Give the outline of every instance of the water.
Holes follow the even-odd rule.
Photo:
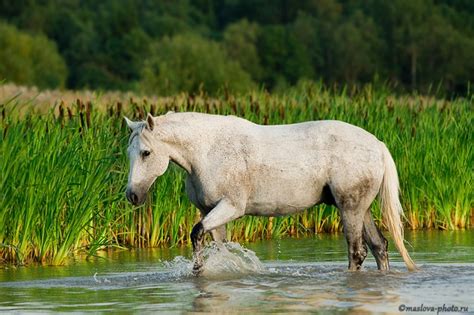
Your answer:
[[[311,238],[274,240],[248,244],[244,248],[235,243],[229,244],[224,248],[214,244],[206,248],[205,275],[198,278],[191,276],[192,265],[189,248],[101,252],[102,258],[95,258],[89,261],[79,260],[63,267],[34,266],[0,269],[0,312],[36,313],[41,312],[137,312],[154,313],[158,311],[168,313],[197,312],[227,313],[298,312],[349,313],[355,311],[397,313],[405,307],[423,307],[429,311],[431,307],[467,307],[470,312],[474,312],[474,230],[443,232],[435,231],[407,233],[407,239],[415,250],[412,256],[421,268],[418,272],[408,273],[392,245],[390,252],[392,270],[388,272],[377,272],[375,261],[369,255],[362,272],[348,272],[344,238],[340,235],[322,235]]]

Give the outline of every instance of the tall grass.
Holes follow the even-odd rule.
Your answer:
[[[262,124],[290,123],[321,119],[340,119],[359,126],[373,133],[387,144],[398,166],[407,226],[413,229],[430,228],[449,229],[468,228],[472,222],[473,202],[473,98],[443,101],[422,97],[395,97],[382,90],[375,91],[368,87],[355,93],[344,91],[336,93],[314,85],[301,87],[282,95],[270,95],[261,91],[237,97],[223,93],[219,99],[211,99],[203,95],[197,96],[181,95],[155,102],[128,100],[113,104],[82,102],[52,107],[47,114],[35,114],[33,110],[19,114],[15,109],[24,104],[17,100],[1,105],[0,185],[0,256],[5,262],[24,263],[35,261],[56,265],[65,263],[74,252],[85,252],[92,256],[98,249],[115,246],[140,247],[189,244],[189,235],[193,225],[199,218],[199,213],[190,203],[184,193],[184,181],[186,174],[176,166],[172,166],[165,175],[158,179],[145,206],[138,208],[130,207],[124,196],[128,166],[126,151],[128,132],[122,118],[125,113],[134,119],[143,118],[148,111],[158,114],[170,111],[194,111],[238,115]],[[228,224],[228,239],[249,241],[286,235],[300,236],[314,233],[340,231],[341,225],[337,209],[323,205],[291,217],[266,218],[246,217]],[[377,201],[372,208],[377,223],[381,224],[380,210]]]

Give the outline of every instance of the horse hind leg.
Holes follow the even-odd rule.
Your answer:
[[[364,219],[363,237],[371,252],[375,258],[377,265],[379,270],[389,270],[388,249],[388,242],[380,231],[375,224],[372,217],[370,209],[366,213]]]
[[[376,180],[363,179],[358,181],[350,186],[335,186],[340,189],[333,189],[331,186],[331,191],[335,192],[334,196],[336,204],[340,211],[343,226],[348,248],[349,270],[360,270],[363,263],[367,255],[368,250],[363,238],[364,230],[364,219],[370,205],[373,201],[378,191],[378,184]]]
[[[341,209],[341,217],[348,248],[348,254],[349,264],[348,269],[352,271],[360,270],[363,263],[367,255],[367,248],[364,242],[362,237],[363,231],[363,219],[357,209],[349,209]]]

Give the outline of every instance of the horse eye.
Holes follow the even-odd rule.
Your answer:
[[[141,154],[143,158],[149,156],[150,155],[150,151],[146,150],[143,150]]]

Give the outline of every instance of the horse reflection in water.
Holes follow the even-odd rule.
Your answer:
[[[339,121],[316,121],[285,125],[264,126],[233,116],[225,116],[196,113],[170,113],[155,118],[149,114],[145,122],[133,122],[126,118],[127,123],[132,131],[129,142],[128,153],[130,165],[126,195],[131,204],[140,205],[145,201],[147,192],[157,177],[165,173],[171,160],[187,171],[186,191],[190,201],[201,211],[202,219],[193,228],[191,235],[194,255],[194,274],[202,274],[203,261],[201,253],[204,233],[210,232],[215,242],[225,242],[225,224],[245,215],[272,216],[290,215],[322,203],[334,205],[339,209],[348,247],[349,270],[359,270],[370,248],[380,270],[389,270],[387,241],[375,225],[371,215],[370,206],[376,196],[380,196],[384,221],[408,269],[413,271],[416,267],[403,244],[403,226],[400,218],[403,213],[398,194],[399,184],[395,164],[386,146],[374,136],[361,128]]]
[[[409,274],[399,272],[380,274],[373,269],[363,273],[344,272],[340,265],[334,266],[316,264],[300,265],[289,265],[281,265],[272,272],[261,273],[258,278],[236,274],[227,274],[217,278],[195,278],[193,285],[197,292],[192,303],[192,312],[207,313],[227,313],[237,309],[245,313],[260,313],[262,308],[267,312],[313,312],[319,310],[350,309],[351,312],[358,311],[364,314],[370,312],[385,312],[390,309],[397,310],[397,306],[403,302],[398,291]],[[297,276],[289,270],[297,270]]]

